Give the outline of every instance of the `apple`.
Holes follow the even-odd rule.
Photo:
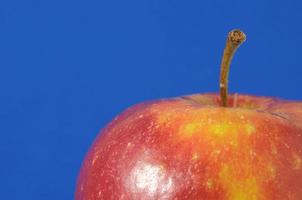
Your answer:
[[[258,97],[249,95],[227,94],[227,80],[231,59],[236,49],[245,39],[245,35],[239,30],[233,30],[229,34],[221,65],[220,94],[197,94],[188,96],[158,100],[138,104],[128,109],[118,116],[101,131],[88,153],[83,163],[78,179],[75,196],[75,200],[203,200],[302,200],[302,102],[284,100],[276,98]]]

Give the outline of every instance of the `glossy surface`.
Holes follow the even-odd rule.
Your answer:
[[[76,200],[95,200],[99,199],[128,200],[174,199],[183,200],[189,199],[194,200],[202,199],[225,200],[300,200],[302,196],[302,103],[285,101],[267,98],[246,96],[230,97],[229,104],[233,107],[225,108],[219,107],[218,96],[210,95],[195,95],[182,98],[168,99],[136,105],[124,112],[110,123],[97,138],[84,161],[78,181],[76,196]]]

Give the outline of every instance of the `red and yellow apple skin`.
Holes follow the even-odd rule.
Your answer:
[[[99,135],[84,160],[78,180],[75,199],[79,200],[176,200],[302,200],[302,102],[294,102],[262,97],[257,97],[241,95],[229,97],[229,107],[225,108],[219,106],[220,104],[218,95],[212,94],[205,94],[162,100],[139,104],[128,109],[112,121]]]

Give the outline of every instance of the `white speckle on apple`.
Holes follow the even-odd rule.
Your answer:
[[[173,179],[171,176],[167,176],[167,175],[163,166],[140,161],[140,162],[136,163],[136,164],[130,173],[129,177],[128,178],[128,183],[130,187],[131,192],[139,193],[143,193],[147,195],[151,198],[159,197],[155,195],[161,194],[160,198],[167,198],[170,194],[173,187]],[[138,195],[132,193],[133,196]]]

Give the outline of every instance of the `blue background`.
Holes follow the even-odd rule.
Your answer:
[[[298,0],[279,1],[255,0],[251,1],[231,0],[194,0],[188,1],[172,0],[88,0],[84,1],[70,0],[26,0],[0,0],[0,151],[1,155],[0,176],[1,199],[73,199],[76,178],[83,158],[90,145],[100,129],[122,110],[133,104],[147,100],[193,93],[213,92],[218,90],[219,66],[227,32],[234,28],[240,28],[247,33],[248,40],[238,51],[237,55],[234,59],[230,76],[230,92],[249,93],[257,95],[276,96],[288,99],[302,100],[301,84],[302,62],[301,56],[302,38],[302,3]]]

